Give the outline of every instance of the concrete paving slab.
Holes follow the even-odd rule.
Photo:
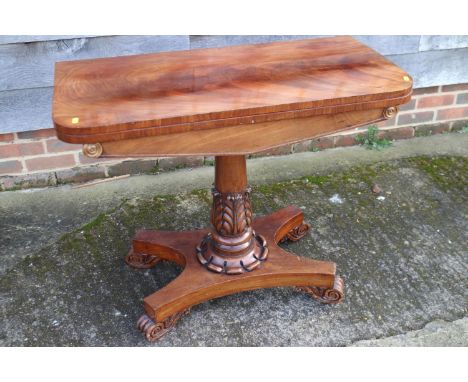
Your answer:
[[[353,344],[352,346],[366,347],[373,346],[385,347],[394,346],[424,346],[439,347],[446,346],[455,347],[453,346],[465,347],[468,345],[467,341],[468,335],[468,318],[464,318],[453,322],[448,322],[441,320],[437,320],[429,323],[422,329],[409,332],[405,334],[385,338],[359,341]]]
[[[262,158],[249,161],[251,182],[254,186],[253,204],[256,214],[261,215],[290,204],[299,205],[312,225],[311,234],[298,243],[285,244],[286,248],[302,256],[335,261],[347,285],[345,302],[337,306],[323,306],[289,287],[247,292],[218,299],[199,305],[159,342],[152,346],[346,346],[365,340],[389,337],[417,330],[436,320],[454,321],[466,317],[468,260],[466,245],[467,137],[463,133],[406,141],[380,153],[356,148],[301,154],[278,158]],[[3,274],[0,279],[0,346],[149,346],[134,326],[142,311],[142,298],[165,285],[181,271],[177,266],[164,261],[152,270],[140,271],[128,268],[123,261],[135,229],[148,228],[174,230],[202,228],[208,220],[209,195],[208,188],[212,181],[212,167],[155,176],[142,176],[80,189],[62,187],[32,192],[10,192],[0,194],[0,219]],[[454,345],[468,344],[465,331]],[[382,190],[379,195],[370,190],[376,182]],[[30,241],[23,239],[32,232]]]

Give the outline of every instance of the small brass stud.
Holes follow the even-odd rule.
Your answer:
[[[79,122],[79,117],[73,117],[71,121],[72,123],[73,124],[78,124]]]
[[[100,143],[96,143],[94,144],[84,144],[83,147],[82,151],[85,156],[92,158],[96,158],[100,157],[103,151],[102,145]]]
[[[403,75],[403,79],[405,82],[409,82],[410,80],[410,78],[409,77],[405,75],[404,77]]]

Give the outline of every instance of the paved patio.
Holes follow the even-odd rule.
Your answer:
[[[299,255],[335,261],[347,287],[345,302],[336,306],[325,306],[290,288],[251,291],[214,300],[197,306],[169,333],[155,344],[148,344],[134,326],[142,311],[142,298],[165,285],[181,271],[177,266],[163,261],[152,270],[140,271],[127,267],[123,261],[135,230],[142,228],[173,230],[201,228],[208,222],[209,192],[213,174],[213,167],[179,171],[153,176],[138,176],[82,188],[68,186],[38,190],[0,193],[0,346],[332,346],[427,345],[468,346],[467,293],[468,260],[466,224],[467,206],[468,134],[454,133],[397,142],[391,148],[378,152],[356,147],[250,160],[248,164],[255,214],[262,215],[291,204],[301,207],[312,226],[311,233],[300,242],[285,244],[287,249]],[[378,193],[371,191],[375,183],[382,190]]]

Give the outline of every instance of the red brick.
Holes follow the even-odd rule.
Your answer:
[[[286,155],[291,154],[293,149],[293,145],[289,144],[285,145],[283,145],[278,147],[266,150],[254,154],[250,157],[259,157],[275,155]]]
[[[158,166],[158,160],[155,158],[151,159],[144,159],[128,160],[108,166],[107,172],[110,177],[125,175],[130,174],[155,173],[160,169]],[[188,167],[195,167],[190,165],[189,164],[191,159],[196,157],[176,157],[181,159],[177,166],[170,169],[174,169]],[[201,166],[203,162],[203,159],[197,163]]]
[[[414,137],[414,130],[412,127],[408,126],[409,127],[399,127],[391,129],[381,130],[379,130],[378,135],[377,133],[378,138],[385,138],[391,140],[407,139],[410,138]]]
[[[448,122],[443,122],[445,123],[440,123],[428,125],[423,125],[415,127],[415,135],[418,136],[426,136],[430,135],[439,134],[450,131],[450,123]]]
[[[311,142],[312,146],[312,148],[316,148],[321,150],[324,149],[333,148],[334,146],[334,137],[320,137],[322,138],[315,139]]]
[[[315,149],[322,150],[335,147],[334,146],[334,137],[322,137],[317,139],[311,140],[303,141],[293,145],[293,151],[294,153],[311,151]]]
[[[10,174],[20,173],[21,172],[23,167],[22,166],[21,162],[17,160],[13,160],[9,161],[1,161],[0,164],[0,173],[1,175]]]
[[[463,118],[468,117],[468,106],[466,107],[462,107],[454,108],[439,110],[437,113],[437,120],[444,120],[459,119]]]
[[[44,138],[55,137],[56,135],[55,129],[51,128],[49,129],[45,129],[29,131],[21,132],[18,133],[18,138],[21,139],[39,139]]]
[[[417,107],[420,108],[428,108],[447,105],[453,104],[454,100],[454,95],[448,94],[439,94],[441,95],[427,96],[419,99],[418,102]]]
[[[106,162],[112,162],[121,161],[125,159],[126,158],[118,158],[120,159],[112,158],[93,158],[85,156],[81,151],[78,156],[79,162],[79,163],[84,164],[96,164]]]
[[[52,186],[57,185],[56,177],[52,171],[47,173],[25,174],[16,175],[12,176],[4,176],[0,177],[0,186],[5,190],[28,189],[32,188]]]
[[[432,86],[434,87],[429,87],[413,89],[413,95],[419,95],[424,94],[437,93],[439,89],[439,87],[437,86]]]
[[[312,140],[307,140],[294,144],[293,145],[292,150],[293,148],[293,153],[295,153],[311,151],[312,147]]]
[[[417,124],[431,121],[433,118],[434,112],[432,111],[423,111],[425,112],[420,112],[401,114],[398,117],[398,125]]]
[[[389,118],[391,119],[381,121],[374,124],[376,126],[379,128],[390,127],[395,126],[396,122],[396,117],[392,117],[394,118]],[[367,128],[370,126],[367,126],[366,129],[367,131]]]
[[[60,170],[55,172],[57,181],[59,184],[74,183],[78,183],[85,182],[96,179],[105,178],[105,168],[101,166],[90,166],[86,167],[77,167],[69,169]]]
[[[460,120],[452,122],[451,123],[451,131],[460,131],[465,128],[468,127],[468,119],[466,120]]]
[[[468,93],[460,93],[462,94],[458,94],[457,99],[457,104],[464,104],[468,103]],[[1,141],[1,137],[0,139]]]
[[[160,170],[171,170],[181,168],[190,167],[188,168],[203,166],[204,158],[203,156],[190,156],[186,157],[172,157],[158,158],[157,165]],[[129,161],[128,164],[133,166],[132,162],[138,166],[140,166],[137,161]],[[138,170],[140,172],[151,172],[150,168],[149,168],[142,171]],[[124,161],[120,167],[119,171],[126,165]],[[150,161],[144,161],[147,165],[155,160]],[[111,175],[111,170],[109,167],[109,175]]]
[[[29,171],[35,171],[48,169],[63,168],[74,166],[76,163],[74,157],[74,155],[70,154],[63,155],[46,157],[42,157],[34,158],[26,160],[26,166]]]
[[[442,91],[445,92],[457,91],[464,90],[468,90],[468,83],[464,83],[466,84],[458,84],[442,86]]]
[[[8,133],[6,134],[0,134],[0,142],[10,142],[14,140],[14,134],[12,133]]]
[[[43,154],[44,152],[43,146],[41,142],[30,142],[28,143],[14,143],[2,145],[0,147],[0,158],[15,157],[25,156],[30,155],[36,155]]]
[[[47,151],[52,153],[68,151],[76,151],[81,149],[83,145],[75,144],[71,144],[61,141],[57,139],[51,139],[46,141],[46,143]]]
[[[355,139],[358,134],[348,134],[346,135],[341,135],[335,136],[335,141],[334,143],[335,147],[343,147],[357,145],[356,139]]]
[[[405,104],[400,106],[399,109],[401,111],[405,111],[414,110],[416,105],[416,99],[412,98],[411,101]]]

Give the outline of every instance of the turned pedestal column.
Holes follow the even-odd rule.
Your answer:
[[[251,188],[247,186],[246,161],[245,156],[217,156],[215,160],[215,184],[212,190],[213,200],[211,215],[211,232],[206,235],[201,243],[197,248],[197,257],[201,264],[211,271],[219,273],[236,274],[252,271],[267,259],[268,249],[266,241],[262,236],[255,233],[252,227],[252,211],[250,199]]]

